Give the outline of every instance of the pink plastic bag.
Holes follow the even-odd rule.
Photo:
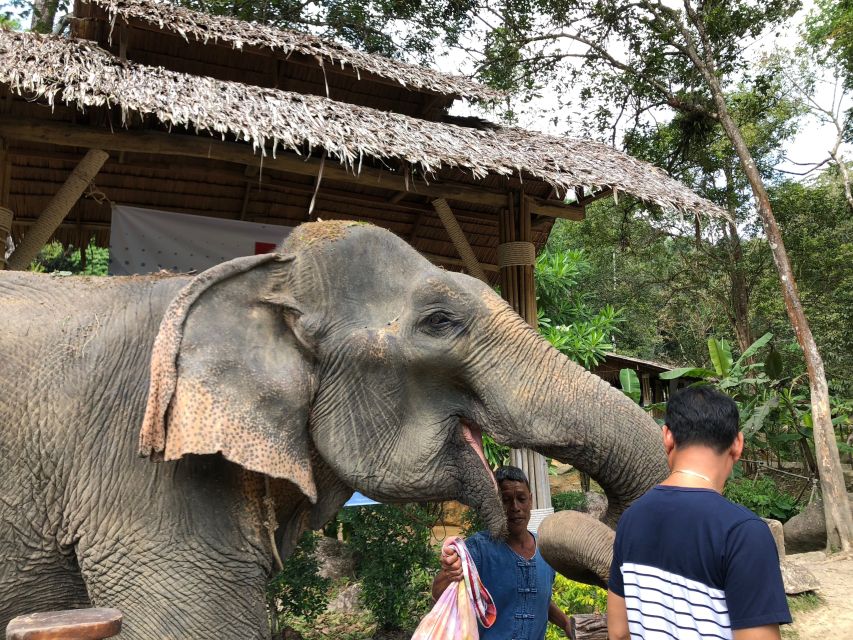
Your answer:
[[[451,583],[445,590],[430,612],[425,616],[412,636],[412,640],[479,640],[478,621],[486,628],[491,627],[496,617],[496,610],[492,597],[481,582],[475,565],[470,558],[463,540],[457,539],[450,543],[461,559],[463,571],[463,580]]]

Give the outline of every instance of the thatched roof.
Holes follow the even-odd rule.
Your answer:
[[[615,189],[669,209],[699,214],[724,214],[721,210],[657,168],[599,143],[554,137],[511,128],[481,129],[425,120],[313,96],[213,79],[122,61],[91,43],[27,33],[0,32],[0,81],[17,94],[56,103],[67,103],[80,108],[106,106],[119,109],[126,124],[132,114],[155,117],[161,123],[248,142],[261,152],[289,150],[304,154],[319,148],[357,173],[364,157],[407,162],[427,177],[443,168],[457,168],[476,180],[492,175],[537,179],[551,184],[561,195],[578,186]]]
[[[83,4],[95,5],[106,11],[112,24],[118,19],[128,23],[139,22],[147,23],[159,31],[176,33],[189,42],[194,41],[204,44],[223,43],[235,49],[261,49],[283,57],[296,53],[311,57],[321,66],[326,62],[342,68],[350,67],[357,72],[364,72],[395,81],[405,87],[476,100],[501,100],[504,94],[465,77],[442,73],[428,68],[358,51],[342,45],[310,34],[242,21],[235,18],[210,15],[156,0],[84,0]]]

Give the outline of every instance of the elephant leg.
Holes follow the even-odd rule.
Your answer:
[[[538,530],[540,552],[545,560],[557,571],[570,579],[606,588],[611,565],[615,532],[602,522],[586,514],[573,511],[563,511],[554,514],[543,520]]]
[[[31,503],[26,503],[19,496],[32,494],[19,490],[0,493],[0,547],[2,559],[0,563],[0,633],[5,629],[10,619],[20,615],[42,611],[88,607],[89,603],[85,586],[80,575],[73,549],[62,546],[44,530],[48,518]]]
[[[199,539],[158,536],[152,539],[141,532],[131,538],[103,540],[91,545],[78,544],[78,556],[83,576],[93,606],[119,608],[124,614],[122,637],[131,640],[149,640],[153,638],[215,638],[241,640],[268,639],[270,634],[265,601],[266,568],[259,563],[257,554],[238,548],[226,549]]]

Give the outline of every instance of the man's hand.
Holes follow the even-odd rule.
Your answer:
[[[566,637],[572,639],[571,630],[570,617],[565,614],[556,604],[552,599],[549,604],[548,615],[548,620],[565,632]]]
[[[457,539],[456,537],[447,537],[443,543],[442,547],[440,560],[441,566],[441,570],[447,577],[450,582],[457,582],[463,579],[463,572],[461,560],[454,548],[450,546],[451,542]]]
[[[462,580],[463,576],[463,570],[461,560],[455,550],[450,546],[450,542],[457,539],[456,537],[448,537],[443,541],[440,557],[440,561],[441,569],[435,577],[433,581],[432,590],[433,599],[437,601],[450,583]]]

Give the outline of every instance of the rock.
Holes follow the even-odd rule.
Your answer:
[[[820,584],[813,574],[806,567],[801,564],[784,560],[780,564],[784,587],[786,595],[794,595],[810,591],[814,591],[820,588]]]
[[[818,499],[805,507],[800,513],[789,520],[783,525],[785,547],[788,553],[793,554],[819,550],[826,547],[826,528],[822,501]],[[848,494],[851,509],[853,510],[853,494]]]
[[[343,588],[337,595],[327,606],[327,611],[334,613],[355,613],[363,610],[360,598],[361,596],[362,588],[360,583],[352,583]]]
[[[777,520],[762,518],[769,528],[776,544],[777,551],[780,562],[785,559],[786,552],[784,536],[784,529],[782,523]]]
[[[804,508],[800,513],[789,520],[783,525],[785,546],[788,553],[794,554],[819,550],[826,547],[826,530],[822,504],[821,500],[816,500]]]
[[[314,554],[320,566],[318,573],[322,577],[335,580],[343,578],[355,579],[355,561],[347,546],[336,539],[323,536],[318,539]]]
[[[589,491],[585,493],[586,499],[586,505],[585,512],[598,520],[602,518],[607,509],[608,503],[606,497],[596,492]]]

